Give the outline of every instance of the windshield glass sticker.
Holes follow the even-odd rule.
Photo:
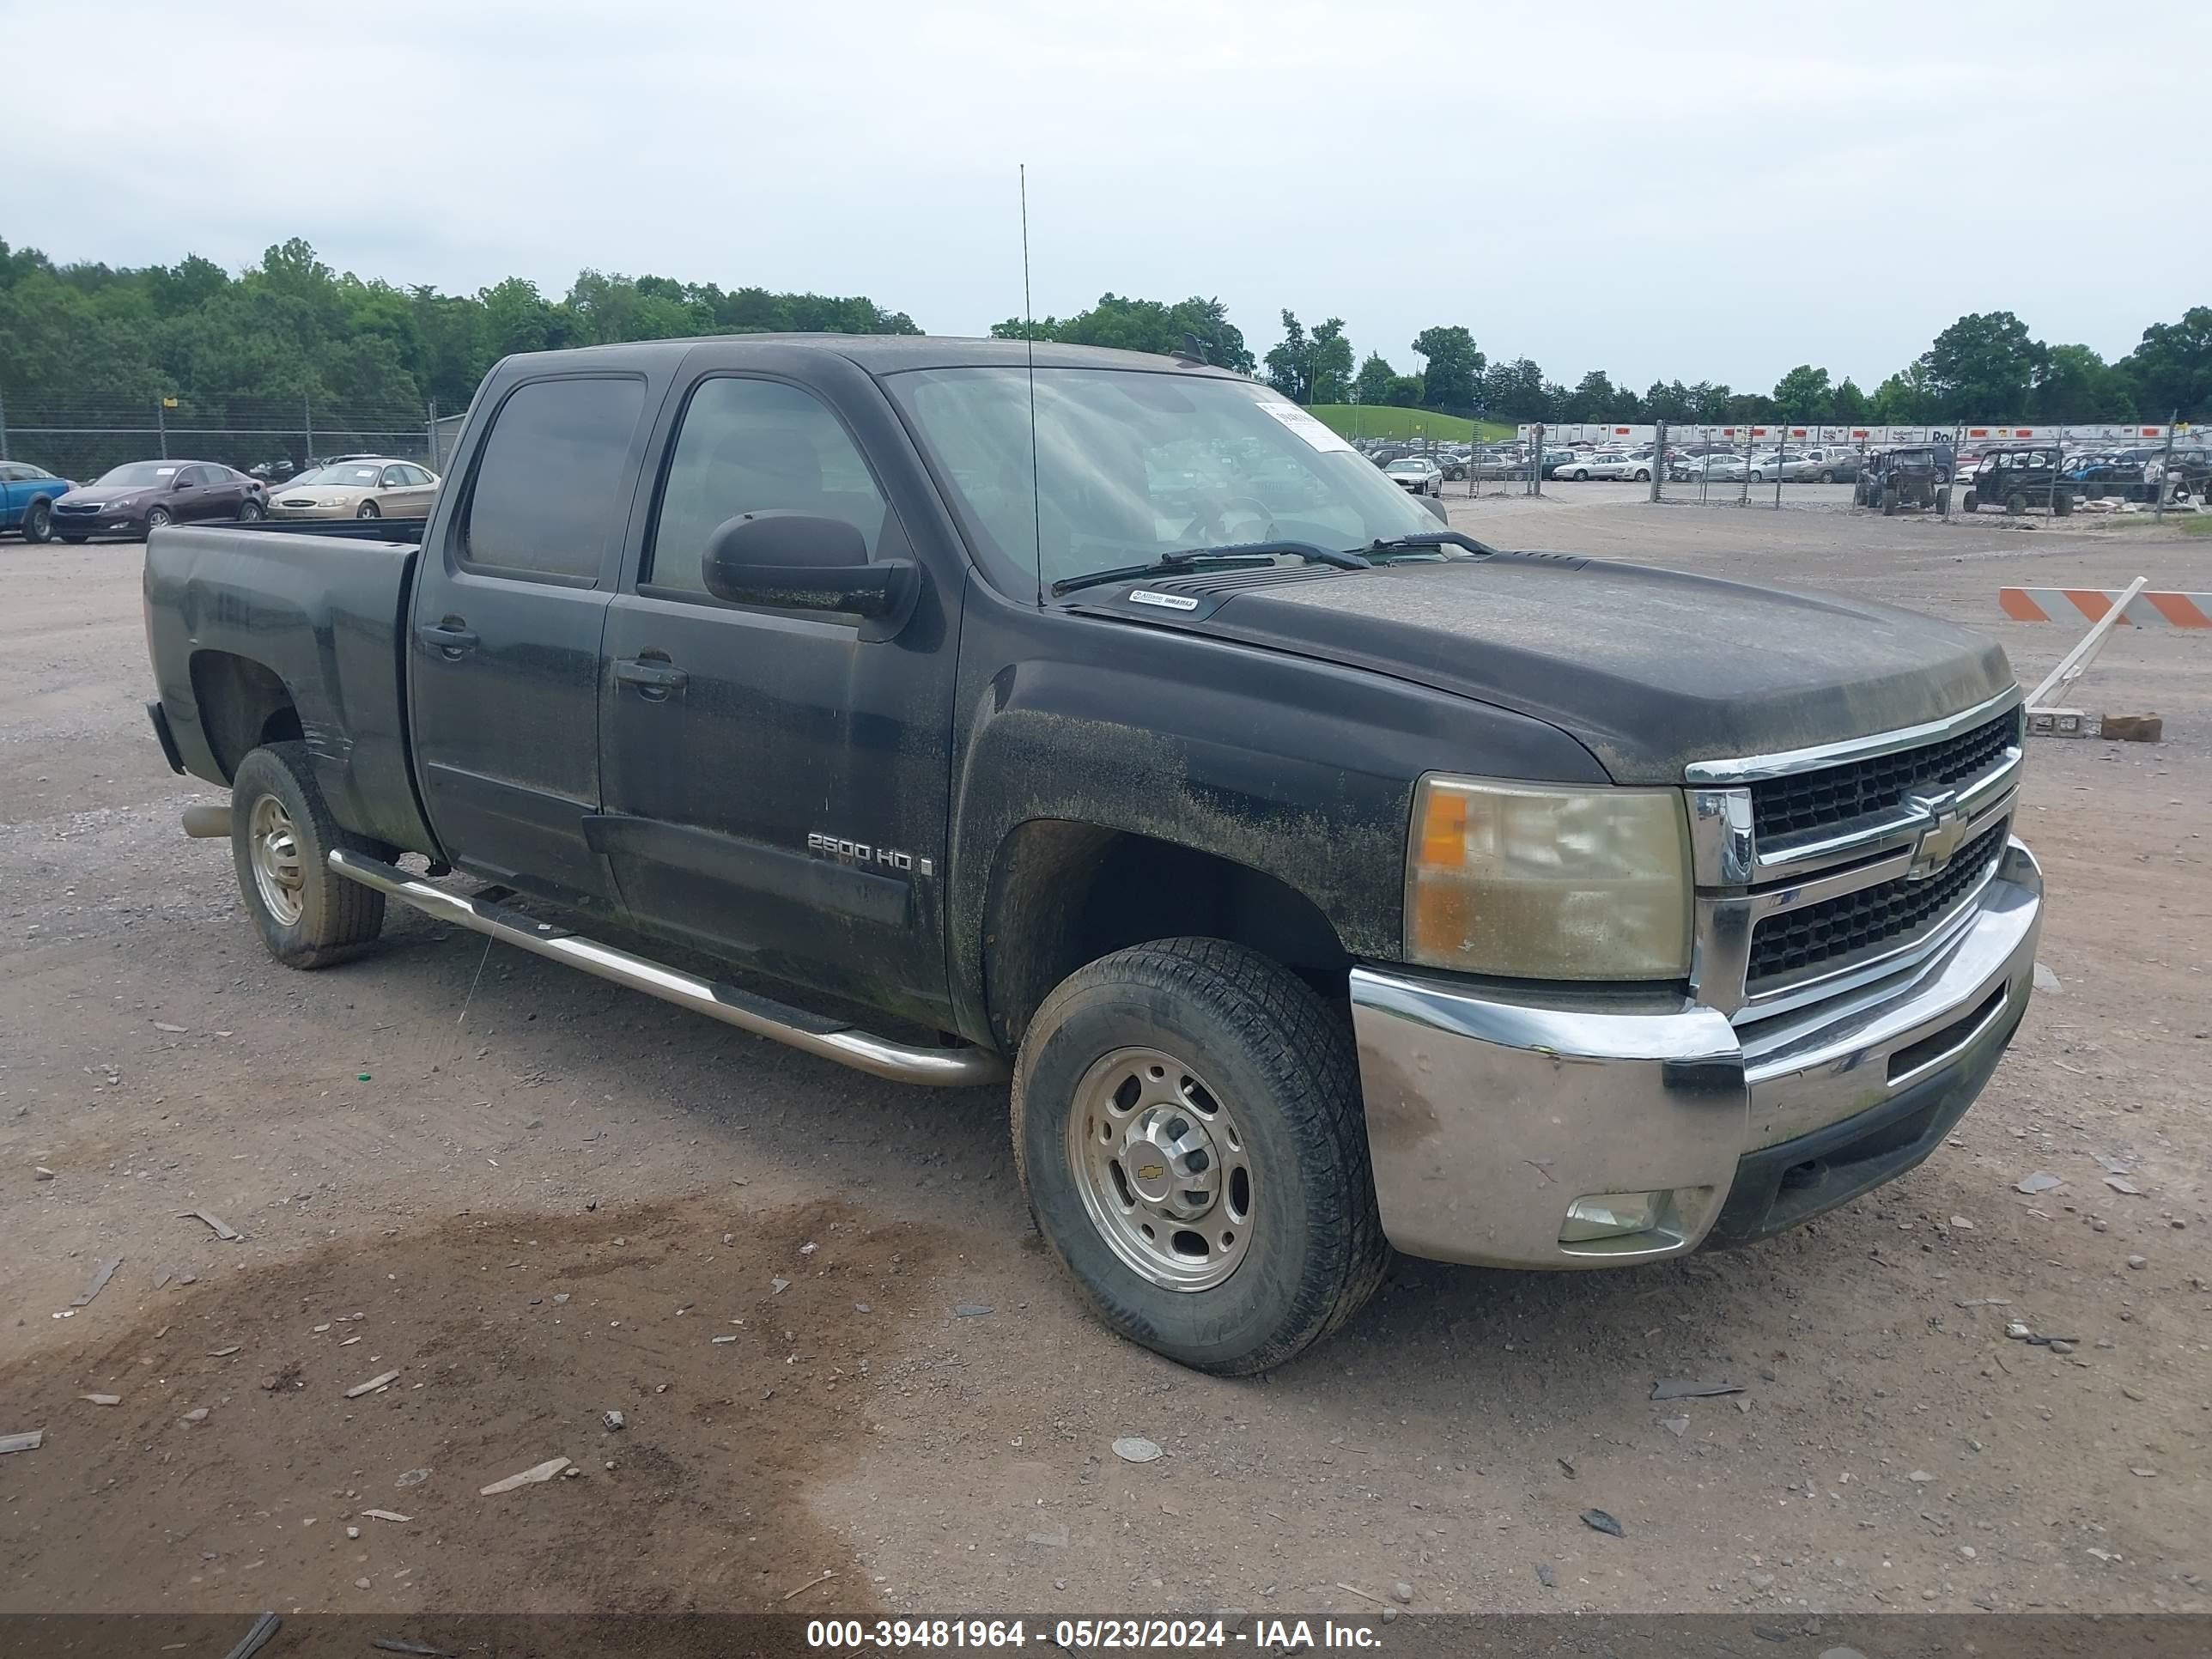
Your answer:
[[[1271,398],[1258,399],[1258,407],[1279,422],[1318,452],[1352,451],[1352,446],[1323,422],[1297,405]]]

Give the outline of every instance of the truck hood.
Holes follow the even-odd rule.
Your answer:
[[[1621,784],[1678,784],[1690,763],[1790,751],[1935,720],[1984,702],[2016,684],[2003,649],[1984,635],[1911,611],[1845,599],[1559,555],[1510,554],[1462,562],[1402,564],[1352,573],[1228,572],[1139,585],[1199,599],[1197,608],[1180,614],[1154,601],[1111,604],[1113,613],[1392,675],[1541,719],[1576,736]]]

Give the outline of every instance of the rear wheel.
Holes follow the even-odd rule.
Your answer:
[[[250,496],[241,502],[237,515],[237,521],[242,523],[258,522],[266,516],[265,507],[258,498]]]
[[[1632,481],[1639,483],[1649,483],[1651,475],[1648,470],[1639,469],[1632,474]]]
[[[1936,493],[1936,507],[1938,513],[1947,517],[1950,510],[1950,488],[1947,485],[1939,488]]]
[[[1964,512],[1971,514],[1977,510],[1978,504],[1978,492],[1970,487],[1965,492],[1962,501],[1962,507]]]
[[[1245,947],[1212,939],[1171,939],[1127,949],[1082,968],[1051,993],[1028,1028],[1017,1062],[1009,1115],[1018,1166],[1040,1230],[1100,1318],[1119,1334],[1190,1367],[1224,1375],[1254,1375],[1288,1360],[1341,1325],[1373,1293],[1389,1258],[1376,1206],[1352,1041],[1347,1023],[1290,970]]]
[[[1817,482],[1823,484],[1829,484],[1835,482],[1835,475],[1832,470],[1824,469],[1817,474]]]
[[[52,538],[51,502],[43,498],[31,501],[27,507],[21,527],[25,542],[35,544],[43,544]]]
[[[380,511],[376,502],[371,499],[362,502],[356,515],[361,520],[374,520],[380,517]]]
[[[333,848],[378,850],[340,829],[331,817],[314,779],[306,744],[289,741],[254,749],[241,762],[233,779],[233,844],[235,869],[246,905],[271,956],[287,966],[306,969],[324,967],[353,957],[381,931],[385,895],[337,875],[327,864]]]
[[[2024,514],[2027,508],[2027,499],[2024,492],[2014,490],[2008,495],[2005,501],[2005,512],[2009,516],[2019,516]]]

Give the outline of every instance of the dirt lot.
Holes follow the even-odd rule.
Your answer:
[[[248,933],[223,846],[182,839],[178,810],[206,793],[167,773],[145,726],[136,548],[3,544],[0,568],[0,1433],[44,1428],[41,1449],[0,1456],[0,1610],[772,1608],[786,1611],[1366,1612],[1404,1580],[1419,1610],[2212,1609],[2212,1226],[2206,1188],[2212,638],[2124,633],[2083,688],[2090,708],[2163,714],[2164,744],[2039,743],[2023,819],[2052,890],[2044,960],[2056,974],[1983,1103],[1922,1170],[1805,1231],[1744,1252],[1611,1274],[1548,1278],[1398,1262],[1382,1297],[1335,1342],[1264,1382],[1207,1380],[1109,1339],[1085,1318],[1030,1230],[1005,1146],[1003,1090],[936,1096],[869,1080],[400,912],[374,957],[316,975],[276,969]],[[2212,588],[2212,540],[2125,531],[1637,504],[1634,489],[1583,485],[1543,500],[1456,501],[1456,521],[1497,539],[1873,594],[1992,629],[2033,680],[2072,635],[1999,622],[1999,583]],[[1741,1394],[1655,1405],[1656,1378],[1725,1376]],[[493,1497],[479,1488],[559,1456],[574,1472]],[[2010,1319],[2078,1343],[2071,1353],[2005,1339]],[[1133,1432],[1170,1455],[1136,1467],[1109,1449]],[[2031,1198],[2014,1184],[2040,1170],[2064,1184]],[[1581,1523],[1590,1507],[1620,1517],[1625,1538]]]

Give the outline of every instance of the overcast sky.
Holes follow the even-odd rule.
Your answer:
[[[1355,346],[1414,368],[1407,342],[1430,323],[1465,323],[1491,356],[1530,356],[1562,382],[1599,367],[1640,388],[1655,378],[1714,379],[1758,390],[1807,359],[1871,389],[1962,312],[2010,308],[2041,338],[2124,354],[2147,325],[2212,301],[2207,164],[2159,165],[2160,147],[2202,155],[2212,4],[2179,0],[2137,10],[2010,3],[1747,4],[1103,3],[756,3],[751,0],[404,0],[337,10],[224,0],[0,0],[0,39],[32,42],[70,89],[46,97],[16,75],[0,236],[66,260],[167,264],[192,251],[235,268],[297,234],[341,270],[465,292],[518,273],[557,297],[580,268],[873,297],[938,333],[977,333],[1022,307],[1016,164],[1027,161],[1036,311],[1066,314],[1108,291],[1164,299],[1218,294],[1257,351],[1279,337],[1279,311],[1344,318]]]

